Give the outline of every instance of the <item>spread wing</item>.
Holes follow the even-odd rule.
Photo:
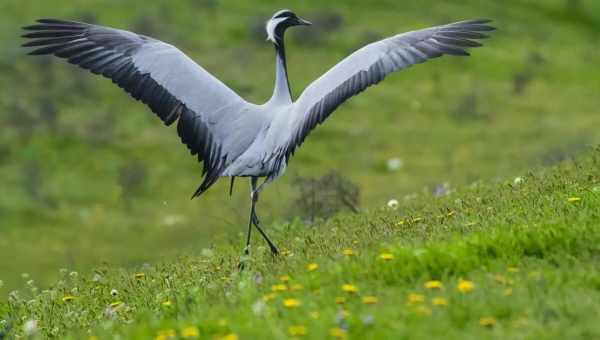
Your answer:
[[[405,33],[370,44],[357,51],[342,61],[306,88],[295,104],[292,116],[287,126],[289,138],[278,154],[288,160],[290,156],[312,130],[321,123],[339,106],[348,99],[360,93],[370,86],[377,84],[389,74],[443,55],[468,56],[466,49],[482,46],[474,40],[488,38],[483,32],[495,30],[490,26],[486,25],[490,20],[471,20]]]
[[[28,32],[23,37],[30,40],[22,46],[35,48],[30,55],[55,55],[94,73],[109,78],[136,99],[146,104],[168,126],[178,121],[177,130],[182,141],[203,165],[204,179],[194,196],[199,196],[219,178],[228,160],[236,157],[244,150],[236,150],[236,146],[240,149],[245,137],[235,133],[247,121],[253,126],[257,126],[258,117],[240,114],[248,104],[234,92],[175,47],[155,39],[123,30],[76,22],[51,19],[41,19],[33,26],[24,27]]]

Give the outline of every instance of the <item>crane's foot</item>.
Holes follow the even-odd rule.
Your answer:
[[[280,253],[279,252],[277,248],[274,244],[270,243],[272,244],[269,244],[270,250],[272,255],[275,256],[279,256]]]
[[[250,260],[250,245],[249,245],[244,248],[244,250],[243,254],[240,258],[238,265],[238,270],[241,272],[245,269],[246,265]]]

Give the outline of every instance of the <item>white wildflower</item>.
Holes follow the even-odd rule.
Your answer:
[[[38,330],[38,321],[33,319],[25,322],[23,326],[23,331],[26,336],[30,336],[35,334]]]
[[[205,257],[212,257],[214,254],[213,250],[212,250],[209,248],[203,248],[201,251],[201,255]]]
[[[514,178],[513,183],[516,185],[518,185],[524,182],[524,178],[519,176],[519,177]]]
[[[263,314],[265,307],[266,309],[266,304],[262,299],[258,299],[252,306],[252,310],[255,315],[259,316]]]
[[[103,279],[103,277],[99,274],[95,273],[92,279],[93,282],[101,282]]]
[[[115,297],[118,296],[119,293],[118,292],[116,289],[112,289],[110,293],[111,295],[111,296]]]
[[[163,220],[163,224],[168,227],[171,227],[182,223],[186,221],[185,220],[183,216],[177,215],[166,215]]]
[[[404,163],[402,160],[402,159],[396,157],[388,160],[386,164],[386,167],[389,172],[394,172],[398,171],[403,168]]]
[[[397,209],[399,204],[398,200],[394,199],[392,199],[388,201],[387,206],[391,209],[395,210]]]

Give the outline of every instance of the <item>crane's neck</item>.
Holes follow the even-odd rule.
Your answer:
[[[269,103],[284,104],[291,104],[292,100],[291,91],[288,78],[286,58],[284,44],[282,39],[277,39],[277,43],[274,44],[276,52],[276,77],[274,91]]]

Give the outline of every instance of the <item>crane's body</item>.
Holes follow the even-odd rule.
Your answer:
[[[175,47],[155,39],[123,30],[77,22],[52,19],[41,19],[34,25],[23,28],[30,32],[23,36],[30,39],[24,46],[37,48],[29,54],[38,55],[51,54],[110,79],[134,98],[143,102],[167,125],[177,122],[177,131],[182,141],[203,165],[204,179],[192,197],[200,196],[221,177],[237,177],[251,177],[251,207],[246,248],[247,253],[253,224],[268,243],[273,253],[277,255],[277,249],[260,228],[255,206],[262,188],[283,174],[291,157],[311,131],[348,99],[381,81],[389,74],[446,54],[461,56],[469,55],[465,49],[482,46],[474,40],[488,38],[483,32],[494,30],[486,20],[464,21],[400,34],[365,46],[343,60],[307,87],[295,102],[292,97],[289,83],[284,43],[284,34],[288,27],[311,24],[289,10],[280,10],[266,24],[267,40],[272,42],[276,52],[276,78],[272,97],[267,103],[260,105],[249,103]],[[266,178],[259,187],[258,178]]]

